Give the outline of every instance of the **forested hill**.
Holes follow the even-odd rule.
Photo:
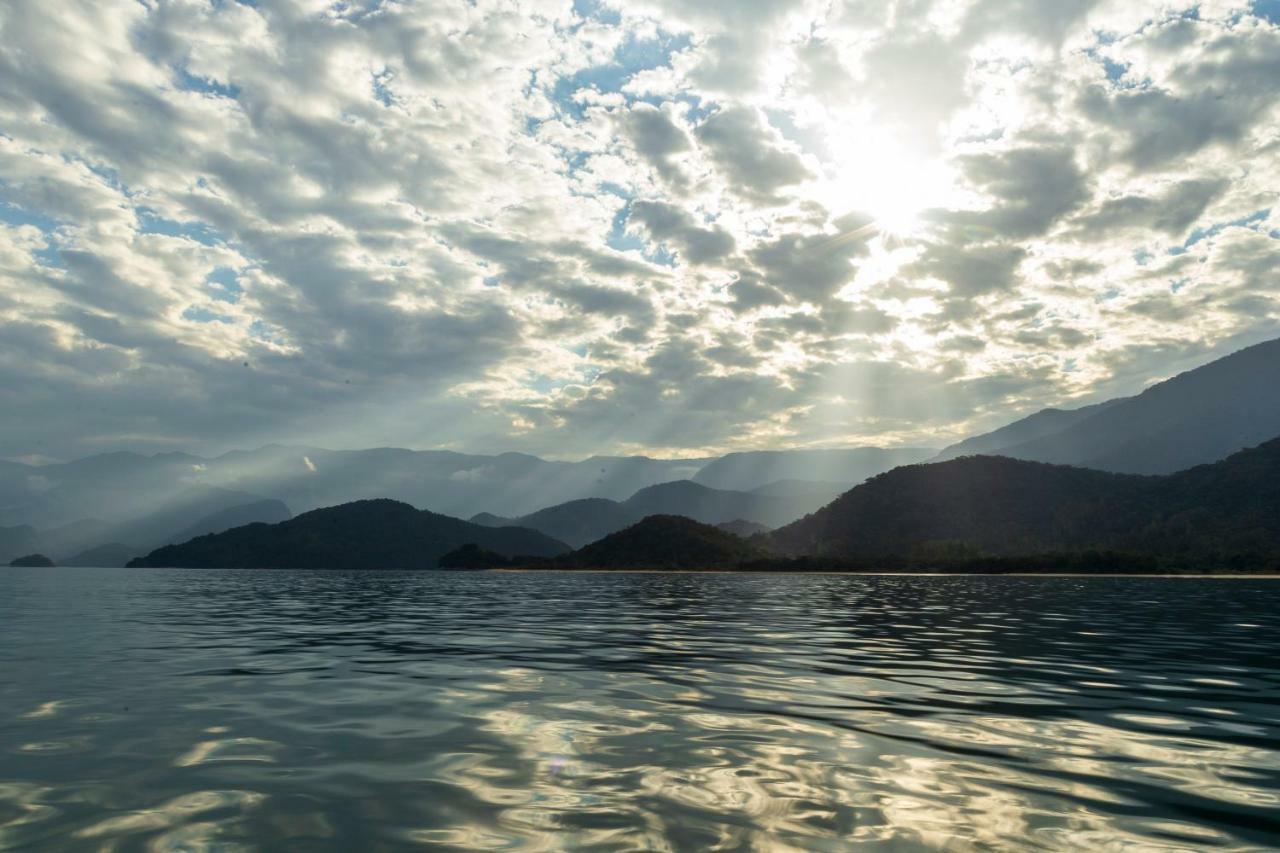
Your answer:
[[[202,536],[182,544],[163,547],[128,564],[133,567],[252,568],[435,569],[441,557],[468,543],[505,556],[552,557],[569,551],[568,546],[537,531],[513,527],[490,528],[415,508],[397,501],[380,499],[355,502],[308,512],[279,524],[251,524],[220,533]]]
[[[1093,550],[1139,553],[1190,564],[1261,561],[1280,564],[1280,439],[1219,461],[1165,477],[1126,475],[998,457],[967,457],[940,463],[903,467],[877,477],[843,495],[827,507],[770,535],[770,543],[783,554],[846,558],[1008,556]]]
[[[729,532],[679,516],[652,515],[623,530],[614,533],[554,562],[565,567],[591,568],[677,569],[686,568],[732,568],[745,561],[764,556],[761,547]]]

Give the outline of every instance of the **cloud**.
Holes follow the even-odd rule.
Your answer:
[[[1133,83],[1115,91],[1094,83],[1079,93],[1078,104],[1085,117],[1114,132],[1120,156],[1137,170],[1156,170],[1213,145],[1229,146],[1243,141],[1259,122],[1275,119],[1272,112],[1279,98],[1274,83],[1280,73],[1280,29],[1247,17],[1231,30],[1216,22],[1176,19],[1138,31],[1113,48],[1113,61],[1131,59],[1123,79]]]
[[[830,298],[845,284],[853,278],[855,271],[852,260],[869,252],[865,240],[839,239],[830,234],[789,232],[778,235],[773,239],[759,243],[747,253],[755,265],[774,287],[799,299],[821,304]]]
[[[747,270],[739,273],[727,288],[735,309],[741,311],[749,311],[756,308],[780,306],[786,303],[786,296],[778,289],[763,282],[762,277],[754,271]]]
[[[673,188],[684,189],[689,181],[676,159],[678,155],[691,150],[692,146],[688,134],[669,110],[665,111],[648,103],[641,102],[631,105],[619,118],[620,128],[640,156]]]
[[[474,468],[455,471],[449,475],[449,479],[454,482],[473,483],[483,482],[493,479],[495,475],[495,471],[492,466],[481,466]]]
[[[1007,243],[993,243],[962,245],[944,242],[927,246],[918,260],[905,267],[903,271],[907,277],[934,277],[948,284],[953,295],[960,297],[971,297],[995,291],[1012,291],[1017,284],[1016,273],[1027,254],[1023,246]]]
[[[1083,238],[1096,240],[1113,236],[1117,229],[1155,230],[1176,238],[1183,235],[1191,225],[1198,221],[1213,200],[1221,196],[1230,186],[1229,180],[1204,178],[1181,181],[1158,195],[1126,195],[1105,199],[1094,212],[1075,221]]]
[[[699,225],[692,214],[683,207],[658,201],[636,201],[631,207],[628,221],[642,228],[652,240],[672,245],[688,264],[699,265],[722,259],[734,252],[736,244],[732,235],[724,229],[716,226],[704,227]]]
[[[0,376],[0,457],[68,458],[115,448],[215,451],[276,441],[338,446],[400,445],[575,455],[829,444],[939,442],[1023,410],[1138,389],[1166,363],[1185,363],[1276,332],[1277,324],[1280,27],[1245,4],[1034,2],[1007,0],[831,3],[804,0],[479,3],[361,4],[11,0],[0,8]]]
[[[797,153],[785,144],[780,134],[769,126],[756,110],[744,107],[735,107],[722,110],[711,116],[695,129],[695,134],[732,190],[742,196],[767,204],[778,201],[778,191],[809,178],[811,174]]]
[[[1074,149],[1066,146],[1024,146],[988,153],[964,156],[960,160],[962,172],[969,183],[989,196],[991,200],[987,208],[976,212],[965,211],[950,214],[953,221],[990,230],[1001,237],[1024,238],[1043,234],[1065,215],[1079,206],[1088,196],[1087,179],[1076,162]]]

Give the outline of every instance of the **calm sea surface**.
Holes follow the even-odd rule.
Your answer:
[[[843,849],[858,841],[887,849],[1260,849],[1280,847],[1280,580],[989,578],[523,573],[393,573],[0,569],[0,849],[146,850],[619,849]]]

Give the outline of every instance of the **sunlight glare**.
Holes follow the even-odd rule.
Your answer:
[[[860,132],[846,134],[835,147],[840,157],[828,186],[827,202],[831,210],[864,212],[873,218],[876,230],[886,237],[906,237],[918,232],[923,223],[921,217],[927,209],[946,205],[951,188],[950,177],[943,165],[888,135]]]

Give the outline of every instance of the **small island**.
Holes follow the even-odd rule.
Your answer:
[[[11,567],[34,568],[47,568],[56,566],[55,562],[47,556],[38,553],[34,553],[13,559],[8,565]]]

